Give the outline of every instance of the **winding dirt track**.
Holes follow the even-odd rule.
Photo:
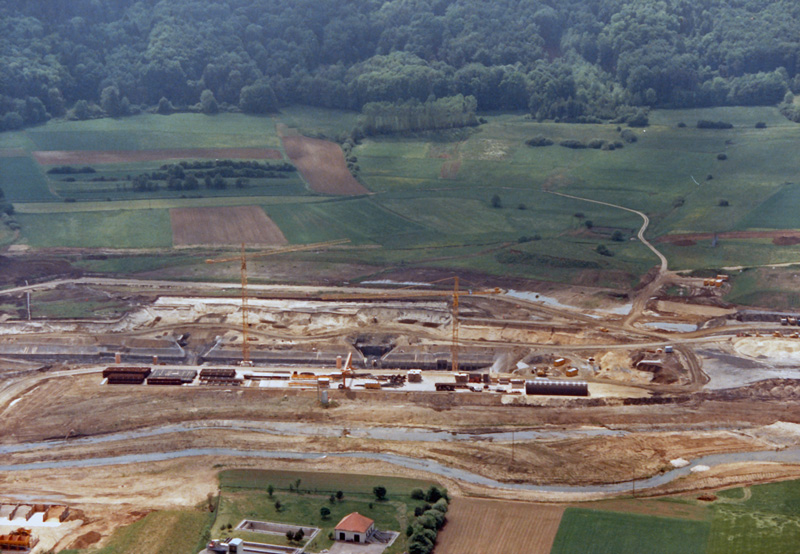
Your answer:
[[[641,315],[645,307],[648,300],[661,286],[663,278],[668,270],[668,262],[665,256],[643,236],[650,222],[649,217],[643,212],[622,206],[610,203],[552,191],[544,191],[551,194],[582,201],[606,206],[626,211],[638,215],[643,219],[643,223],[637,234],[638,239],[659,258],[660,262],[659,275],[639,292],[633,302],[632,309],[622,325],[629,329],[633,329],[633,324]]]

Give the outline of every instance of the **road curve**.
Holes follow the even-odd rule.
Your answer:
[[[644,234],[650,222],[649,217],[643,212],[622,206],[602,201],[584,198],[559,192],[549,191],[544,191],[548,193],[564,197],[592,203],[603,205],[633,213],[640,216],[643,220],[643,224],[637,234],[637,238],[660,259],[660,274],[666,273],[668,269],[668,262],[665,256],[650,243],[644,236]]]

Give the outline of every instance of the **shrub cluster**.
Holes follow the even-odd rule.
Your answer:
[[[542,135],[538,135],[528,140],[524,143],[531,147],[545,147],[554,144],[552,140]]]
[[[415,489],[410,493],[413,499],[426,501],[426,505],[415,508],[415,520],[408,526],[406,533],[409,538],[408,547],[409,554],[428,554],[433,550],[438,532],[446,522],[446,514],[448,510],[449,498],[446,490],[431,486],[426,493],[420,489]]]
[[[96,173],[95,169],[89,166],[80,167],[66,166],[57,166],[52,168],[47,171],[48,174],[77,174]]]
[[[729,129],[734,127],[730,122],[721,121],[699,120],[697,123],[697,129]]]

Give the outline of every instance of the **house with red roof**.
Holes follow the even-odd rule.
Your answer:
[[[368,542],[375,530],[374,524],[373,520],[362,515],[357,512],[354,512],[342,518],[335,528],[335,539],[341,541],[364,543]]]

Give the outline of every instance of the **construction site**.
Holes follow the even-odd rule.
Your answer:
[[[239,284],[75,277],[7,288],[0,293],[0,304],[16,307],[0,320],[0,437],[0,476],[6,501],[45,503],[70,502],[84,523],[53,542],[60,548],[87,547],[143,512],[199,502],[213,490],[212,467],[301,467],[307,470],[346,470],[435,478],[455,494],[547,501],[587,500],[619,495],[634,485],[643,495],[661,495],[740,483],[760,482],[800,476],[800,407],[800,338],[796,313],[744,311],[724,302],[726,275],[710,281],[662,271],[624,299],[596,289],[537,291],[443,279],[426,282],[385,282],[348,287],[271,285],[248,282],[245,253],[222,261],[241,263]],[[48,294],[77,298],[103,296],[129,306],[120,317],[91,319],[37,317],[36,299]]]

